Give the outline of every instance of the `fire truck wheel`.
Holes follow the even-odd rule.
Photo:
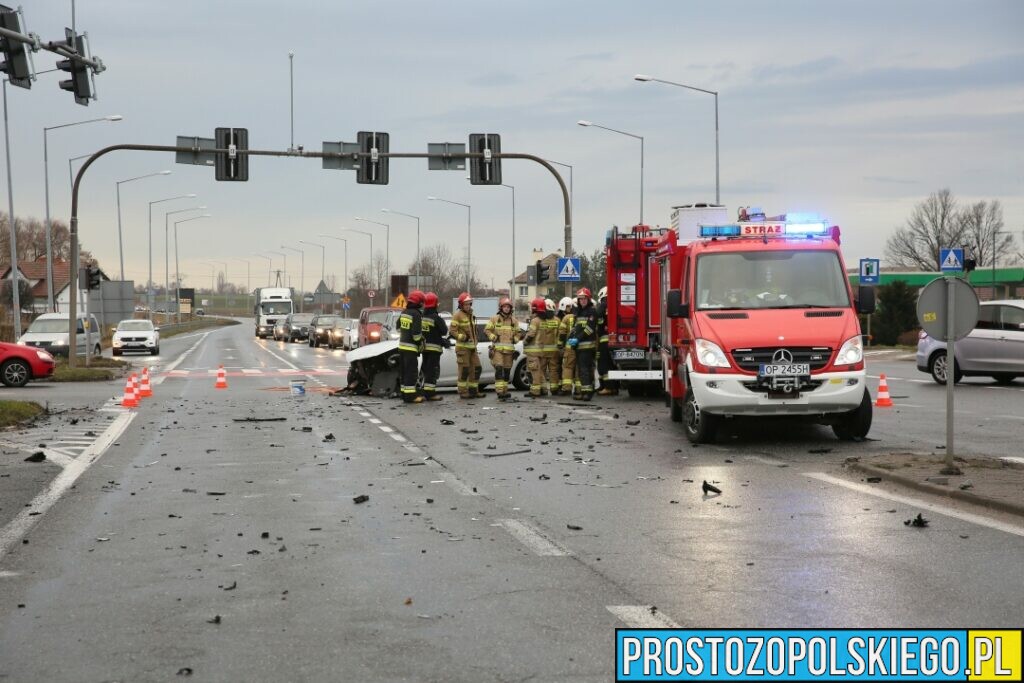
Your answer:
[[[714,441],[718,424],[718,418],[701,410],[694,397],[692,390],[688,389],[683,401],[682,415],[686,436],[693,443],[710,443]]]
[[[861,439],[867,435],[871,427],[873,412],[871,397],[866,389],[861,403],[857,408],[842,415],[832,426],[833,431],[838,439],[846,441]]]
[[[673,397],[669,396],[670,408],[670,414],[672,422],[681,422],[683,418],[683,402],[680,400]]]

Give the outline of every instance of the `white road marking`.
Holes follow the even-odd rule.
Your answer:
[[[275,353],[265,346],[261,344],[257,344],[257,347],[263,350],[277,359],[282,362],[289,366],[294,370],[298,371],[300,369],[295,365],[286,359],[279,355]],[[284,368],[280,370],[285,371]]]
[[[571,553],[545,537],[542,533],[523,521],[515,519],[499,519],[496,525],[501,527],[510,533],[513,537],[539,556],[569,556]]]
[[[1020,464],[1024,464],[1024,457],[1012,456],[1005,456],[1000,458],[1002,460],[1016,463]]]
[[[162,384],[167,374],[172,373],[188,372],[175,370],[206,338],[212,331],[202,333],[200,337],[194,344],[181,354],[173,361],[161,369],[163,373],[151,378],[151,385],[157,385]]]
[[[460,495],[469,496],[476,496],[480,495],[474,487],[461,480],[449,471],[445,476],[444,482],[447,484]],[[431,462],[437,462],[431,459]]]
[[[1024,537],[1024,527],[1019,526],[923,500],[889,492],[864,484],[849,481],[823,473],[813,472],[804,472],[805,476],[852,490],[861,493],[922,509],[1007,533]]]
[[[407,441],[405,437],[400,434],[396,433],[392,433],[388,435],[394,440],[400,442],[405,442]]]
[[[1020,415],[994,415],[993,418],[1011,419],[1020,420],[1024,420],[1024,416]]]
[[[375,418],[370,418],[368,421],[372,424],[378,425],[382,424],[382,420]]]
[[[385,425],[379,425],[380,426],[378,428],[382,431],[386,433],[391,433],[395,431],[390,427]]]
[[[242,369],[242,372],[246,374],[262,374],[262,370],[260,369]]]
[[[761,456],[749,456],[745,459],[752,461],[757,462],[768,465],[777,466],[783,464],[782,461],[774,458]]]
[[[29,506],[24,509],[11,521],[0,530],[0,561],[2,561],[12,545],[21,539],[28,531],[60,498],[95,461],[99,459],[114,441],[124,432],[135,417],[137,413],[125,412],[114,419],[110,425],[99,437],[79,458],[69,462],[58,476],[53,479],[45,490],[33,498]]]
[[[619,605],[617,606],[606,606],[606,609],[622,622],[631,628],[681,628],[681,626],[669,617],[658,611],[655,607],[646,605]]]

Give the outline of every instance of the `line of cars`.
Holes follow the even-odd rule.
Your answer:
[[[346,350],[354,349],[358,342],[357,321],[332,314],[292,313],[279,320],[273,328],[272,337],[275,341],[292,342],[306,341],[310,347],[326,346],[331,349],[340,348]]]

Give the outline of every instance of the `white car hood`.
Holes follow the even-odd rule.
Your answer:
[[[352,362],[374,358],[388,353],[397,350],[399,342],[396,340],[387,340],[366,345],[353,350],[346,353],[346,359],[351,364]]]
[[[156,335],[155,331],[148,331],[144,330],[140,331],[122,330],[114,332],[113,339],[122,339],[126,337],[142,337],[148,339],[154,339]]]

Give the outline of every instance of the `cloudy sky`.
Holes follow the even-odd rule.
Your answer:
[[[581,119],[644,136],[646,148],[645,222],[667,226],[672,205],[714,200],[714,99],[709,95],[632,79],[637,72],[720,92],[722,202],[729,206],[760,204],[767,212],[818,211],[843,227],[846,260],[881,255],[885,239],[922,197],[945,186],[963,200],[1000,199],[1008,229],[1024,232],[1024,2],[874,1],[838,2],[523,0],[512,2],[425,1],[77,0],[77,22],[108,69],[96,78],[100,99],[83,108],[57,86],[58,74],[41,74],[31,91],[8,88],[16,213],[43,216],[42,128],[117,113],[124,121],[83,125],[49,133],[51,213],[66,218],[69,212],[68,159],[116,142],[173,144],[177,134],[211,137],[216,126],[248,127],[253,148],[284,149],[289,145],[289,50],[295,53],[295,143],[319,151],[322,141],[354,141],[358,130],[388,131],[393,151],[425,151],[428,142],[465,142],[468,132],[501,133],[503,151],[532,153],[574,166],[575,248],[589,252],[598,247],[610,225],[628,226],[640,219],[639,141],[575,123]],[[266,283],[268,261],[254,254],[318,239],[319,232],[349,238],[349,270],[368,260],[369,239],[340,229],[375,230],[374,248],[384,248],[384,228],[353,221],[356,215],[391,224],[391,253],[396,270],[403,270],[415,254],[415,221],[381,213],[383,207],[422,216],[422,245],[444,242],[461,258],[466,244],[465,209],[425,199],[433,195],[472,205],[472,260],[485,278],[502,284],[512,273],[510,190],[469,185],[464,173],[428,171],[424,160],[393,160],[389,186],[357,185],[353,172],[323,170],[318,159],[253,159],[248,183],[216,183],[210,169],[175,164],[169,155],[121,152],[98,161],[85,178],[80,218],[83,243],[114,274],[118,257],[115,181],[169,168],[174,173],[121,185],[126,277],[144,282],[148,273],[147,209],[150,201],[193,192],[214,217],[179,225],[185,283],[208,286],[213,261],[227,262],[228,279],[244,284],[248,258],[255,286]],[[550,251],[562,244],[561,196],[548,172],[528,161],[506,161],[503,180],[517,188],[516,264],[521,271],[535,247]],[[45,40],[58,39],[70,21],[70,0],[35,0],[25,5],[27,27]],[[154,205],[154,279],[163,282],[163,211],[191,205],[183,200]],[[326,271],[342,276],[343,243],[328,240]],[[306,287],[319,277],[320,249],[306,246]],[[53,68],[54,56],[38,52],[36,70]],[[298,286],[298,254],[289,251],[288,270]]]

